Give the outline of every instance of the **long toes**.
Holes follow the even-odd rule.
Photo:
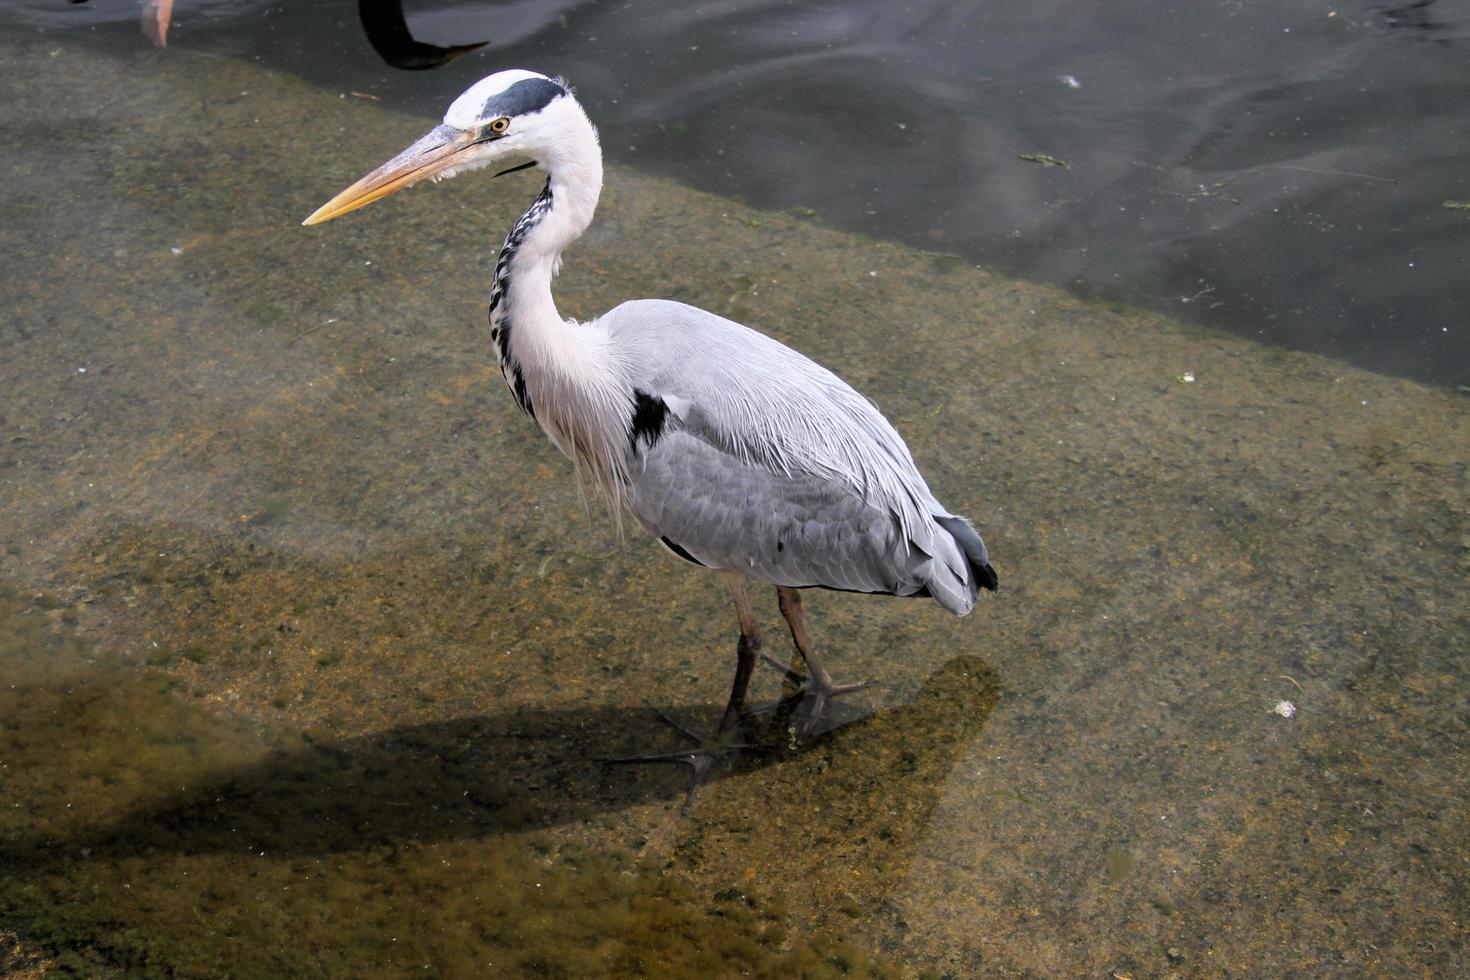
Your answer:
[[[828,697],[825,692],[816,692],[803,699],[797,710],[794,720],[794,727],[797,738],[803,740],[811,738],[816,733],[816,729],[825,717]]]
[[[602,757],[598,761],[608,764],[680,763],[698,768],[701,758],[708,754],[695,749],[658,753],[611,757]]]
[[[796,692],[770,706],[766,706],[765,710],[785,709],[794,705],[795,709],[790,722],[790,728],[798,741],[807,741],[819,733],[838,697],[862,690],[877,683],[873,680],[847,684],[833,684],[828,680],[810,679]]]
[[[806,690],[802,688],[769,702],[742,710],[741,714],[743,718],[768,716],[800,704],[808,695]]]
[[[776,659],[763,651],[759,654],[762,660],[782,673],[793,683],[799,685],[806,683],[807,677],[788,664]]]
[[[601,762],[608,764],[633,764],[674,763],[688,766],[691,770],[691,780],[679,813],[687,816],[690,812],[697,792],[707,781],[717,761],[740,752],[758,750],[760,746],[749,744],[741,739],[738,727],[722,728],[710,736],[701,735],[681,724],[661,710],[657,715],[660,721],[672,728],[679,736],[691,743],[689,747],[666,752],[602,758]]]
[[[701,746],[708,740],[679,722],[669,715],[661,710],[656,710],[655,714],[661,721],[695,746]]]

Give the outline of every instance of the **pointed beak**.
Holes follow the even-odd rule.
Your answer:
[[[467,162],[469,151],[481,142],[473,132],[461,130],[447,125],[440,125],[391,159],[344,190],[303,220],[303,225],[315,225],[357,209],[420,181]]]

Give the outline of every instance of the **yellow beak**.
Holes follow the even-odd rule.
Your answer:
[[[442,124],[385,163],[344,190],[303,220],[303,225],[315,225],[362,207],[420,181],[467,162],[470,150],[480,142],[473,133]]]

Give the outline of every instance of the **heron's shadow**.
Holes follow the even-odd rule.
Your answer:
[[[428,843],[551,827],[654,800],[682,801],[688,776],[679,767],[607,765],[604,757],[674,737],[662,734],[651,709],[604,708],[588,709],[529,709],[404,727],[368,737],[339,740],[302,740],[291,748],[274,751],[258,763],[207,777],[170,796],[139,806],[102,830],[72,840],[25,839],[3,847],[5,859],[35,868],[85,853],[93,860],[144,854],[260,853],[313,856],[407,841]],[[739,756],[715,778],[802,782],[802,796],[813,792],[800,762],[810,753],[822,751],[836,792],[842,792],[844,765],[867,782],[878,760],[895,759],[891,790],[907,795],[942,784],[955,754],[982,725],[998,695],[993,673],[977,658],[957,657],[932,675],[914,700],[844,725],[795,750],[783,745]],[[715,720],[716,707],[667,707],[667,712],[683,719]],[[780,785],[754,788],[766,799],[782,796]],[[709,786],[704,794],[725,793],[725,787]]]

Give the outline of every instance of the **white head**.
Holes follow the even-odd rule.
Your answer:
[[[565,82],[523,69],[503,70],[480,80],[454,100],[447,111],[442,124],[333,198],[302,222],[310,226],[344,214],[425,179],[445,179],[463,171],[478,169],[514,159],[527,160],[553,174],[595,166],[595,180],[600,183],[600,154],[597,149],[596,132]]]

